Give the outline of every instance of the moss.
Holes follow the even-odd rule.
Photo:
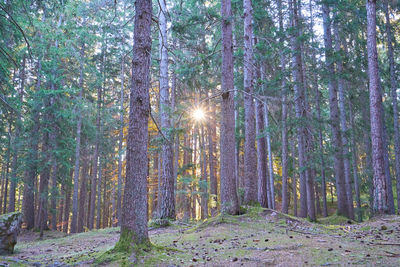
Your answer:
[[[330,216],[322,218],[321,217],[318,221],[322,224],[329,225],[342,225],[349,224],[349,221],[351,225],[352,224],[356,222],[352,220],[340,215],[335,214]]]
[[[160,228],[167,227],[171,225],[171,221],[167,219],[154,219],[156,220],[151,220],[148,224],[148,226],[154,229],[155,228]]]
[[[363,231],[367,231],[371,230],[371,226],[365,226],[363,227],[362,227],[358,230]]]

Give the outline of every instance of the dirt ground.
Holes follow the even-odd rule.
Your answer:
[[[103,257],[105,252],[113,248],[119,237],[119,228],[111,228],[66,236],[62,233],[50,231],[46,232],[44,240],[38,240],[38,233],[22,232],[14,255],[0,258],[0,266],[162,266],[306,266],[400,266],[400,216],[386,216],[362,223],[354,223],[342,225],[313,223],[281,214],[270,210],[262,210],[258,209],[241,216],[220,216],[196,225],[177,222],[168,227],[149,230],[151,241],[157,246],[148,252],[133,256],[118,254],[113,256]]]

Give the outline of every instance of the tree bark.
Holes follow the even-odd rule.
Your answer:
[[[163,133],[167,140],[163,140],[162,147],[162,182],[161,186],[162,190],[161,195],[161,208],[160,219],[175,219],[175,189],[173,171],[173,148],[170,117],[169,113],[171,105],[170,104],[169,82],[168,75],[168,49],[166,9],[166,0],[159,0],[160,8],[159,22],[160,26],[160,92],[160,101],[161,125]]]
[[[131,250],[132,246],[149,243],[147,223],[147,168],[143,168],[148,164],[147,152],[148,144],[148,119],[150,112],[150,105],[149,96],[151,37],[152,5],[152,0],[138,0],[135,2],[134,41],[132,67],[132,84],[130,96],[129,128],[127,150],[127,164],[122,217],[120,239],[116,246],[129,251]],[[131,240],[132,242],[128,242],[125,240]]]
[[[82,122],[82,113],[80,107],[82,101],[84,89],[83,84],[83,78],[84,50],[84,44],[83,42],[80,51],[80,71],[79,86],[81,89],[79,93],[77,106],[76,111],[77,117],[76,136],[75,159],[74,175],[73,182],[74,180],[73,195],[72,215],[71,226],[71,233],[77,233],[78,209],[78,204],[79,182],[80,160],[81,134]]]
[[[252,25],[253,21],[253,15],[252,0],[243,0],[244,12],[244,88],[245,92],[244,99],[245,123],[244,167],[245,187],[244,204],[253,204],[257,202],[257,177],[256,173],[257,169],[255,141],[255,119],[253,95],[254,89],[253,79],[254,74],[253,59],[254,61],[253,42],[253,29]]]
[[[361,207],[360,190],[360,183],[358,173],[358,161],[357,148],[355,138],[355,128],[354,117],[353,115],[351,102],[350,101],[349,111],[350,111],[349,115],[351,124],[351,130],[352,128],[351,135],[352,159],[353,177],[355,190],[356,204],[357,209],[356,211],[358,223],[362,221],[362,211]]]
[[[235,133],[234,100],[234,94],[232,91],[234,87],[233,60],[232,31],[232,25],[231,21],[232,15],[231,4],[231,0],[221,0],[222,34],[222,72],[221,76],[222,84],[221,88],[222,92],[221,115],[220,149],[220,180],[221,202],[221,212],[234,215],[239,213],[239,204],[236,186],[235,169]]]
[[[81,175],[81,180],[79,196],[79,202],[78,221],[77,232],[83,232],[84,230],[84,220],[86,212],[85,211],[86,204],[87,186],[87,180],[89,168],[89,158],[87,144],[85,144],[85,146],[83,150],[83,156],[82,154],[83,163]]]
[[[35,101],[32,111],[33,123],[31,133],[29,139],[29,144],[30,148],[29,153],[30,160],[28,163],[28,167],[26,171],[26,176],[24,186],[23,211],[25,224],[28,230],[34,227],[35,218],[34,191],[37,177],[39,141],[39,132],[40,124],[39,115],[40,105]],[[36,92],[40,91],[41,83],[41,62],[42,61],[38,60],[37,65],[37,81],[35,87]]]
[[[284,34],[283,17],[283,13],[282,0],[278,0],[279,27],[280,38],[279,42],[281,47],[280,52],[280,69],[282,77],[281,80],[281,88],[282,110],[282,121],[281,125],[282,129],[281,131],[282,145],[282,154],[281,158],[282,170],[282,213],[288,214],[289,199],[288,198],[288,146],[287,123],[287,113],[288,109],[287,100],[286,80],[284,74],[286,70],[286,62],[285,56],[283,52],[284,44]]]
[[[337,94],[337,82],[335,78],[335,73],[332,54],[333,50],[332,41],[330,8],[327,2],[322,2],[323,18],[324,38],[326,65],[329,74],[329,96],[330,116],[330,120],[332,135],[332,140],[334,152],[334,171],[336,179],[337,204],[338,208],[338,214],[350,217],[348,205],[349,205],[346,193],[346,189],[344,173],[342,142],[340,128],[340,124]]]
[[[379,85],[378,59],[376,41],[376,0],[367,0],[366,9],[367,7],[367,40],[368,62],[369,85],[370,99],[370,116],[371,130],[372,152],[373,173],[374,195],[373,209],[375,214],[388,213],[387,191],[386,186],[384,156],[383,124],[382,117],[382,98]]]
[[[350,219],[354,219],[354,211],[353,202],[352,185],[350,170],[350,166],[348,141],[347,134],[348,130],[346,116],[346,109],[345,105],[346,101],[346,90],[347,90],[345,81],[341,78],[344,72],[343,63],[341,56],[342,52],[341,45],[341,41],[339,29],[339,22],[335,21],[334,24],[335,48],[335,51],[338,55],[336,62],[338,78],[339,110],[340,112],[340,121],[341,133],[342,149],[343,157],[344,175],[348,208],[348,214]]]
[[[266,208],[268,207],[267,188],[267,163],[265,137],[257,137],[257,155],[258,163],[257,161],[258,181],[258,201],[262,207]],[[264,128],[264,114],[263,103],[256,99],[256,131],[258,136],[263,135]]]
[[[397,84],[395,70],[395,66],[393,46],[393,37],[390,20],[389,13],[389,0],[386,0],[384,5],[386,22],[387,48],[388,46],[387,55],[389,60],[390,76],[391,94],[392,98],[394,129],[395,163],[396,179],[397,203],[398,210],[398,214],[400,214],[400,152],[400,138],[398,109],[397,92]]]
[[[291,38],[291,42],[293,51],[292,62],[292,67],[295,96],[295,108],[296,118],[298,121],[297,131],[298,149],[300,185],[300,217],[307,217],[307,196],[306,165],[305,130],[304,126],[306,113],[305,106],[304,86],[302,78],[301,57],[301,47],[299,41],[299,32],[297,8],[296,0],[291,0],[290,2],[292,13],[292,25],[295,30]]]

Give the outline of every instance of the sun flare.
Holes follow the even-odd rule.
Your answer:
[[[205,119],[205,113],[202,109],[198,108],[194,110],[193,113],[193,118],[197,121],[201,121]]]

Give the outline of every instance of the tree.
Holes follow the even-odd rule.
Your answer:
[[[384,162],[383,121],[382,120],[382,98],[379,86],[379,81],[378,60],[376,40],[376,0],[367,0],[366,6],[367,10],[367,40],[368,62],[369,90],[370,112],[371,133],[372,149],[373,179],[374,192],[373,194],[374,198],[373,207],[374,213],[379,214],[388,213],[387,197],[385,171]]]
[[[160,219],[175,219],[175,201],[173,167],[173,154],[171,126],[169,115],[171,109],[170,98],[168,72],[168,48],[167,33],[166,6],[166,0],[160,0],[160,13],[159,17],[160,29],[160,86],[160,102],[161,124],[162,131],[165,138],[162,145],[162,152],[161,156],[162,160],[162,172],[161,195],[161,204]]]
[[[347,197],[345,184],[342,143],[340,128],[340,124],[337,94],[337,82],[335,78],[335,72],[332,52],[333,52],[331,27],[330,8],[326,0],[322,2],[323,17],[324,39],[326,62],[326,67],[328,71],[329,86],[329,96],[330,116],[334,155],[334,169],[336,181],[337,201],[338,213],[346,216],[350,218],[351,216],[348,205],[349,205]]]
[[[239,213],[239,205],[236,186],[235,171],[235,137],[234,104],[234,95],[233,91],[234,87],[233,64],[232,28],[232,20],[231,0],[221,0],[222,34],[222,61],[221,88],[222,92],[221,113],[220,155],[220,172],[221,204],[221,212],[225,212],[229,214],[235,215]]]
[[[244,87],[245,94],[244,97],[245,123],[245,134],[244,157],[245,196],[244,197],[244,203],[248,204],[257,203],[256,178],[257,178],[256,173],[257,168],[255,142],[255,117],[253,96],[254,90],[254,70],[253,63],[254,59],[253,44],[253,15],[252,0],[243,0],[244,12]]]
[[[149,243],[147,224],[147,169],[142,167],[148,164],[147,152],[148,144],[148,119],[150,112],[149,91],[150,83],[150,61],[151,39],[152,4],[151,0],[138,0],[135,2],[134,39],[132,69],[132,82],[130,96],[129,127],[127,149],[126,183],[125,183],[123,207],[120,238],[116,246],[122,249],[129,251],[137,245]]]

